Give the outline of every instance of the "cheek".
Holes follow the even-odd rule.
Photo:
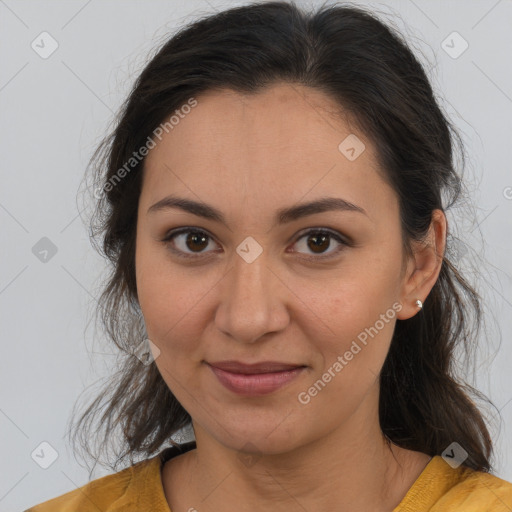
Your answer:
[[[192,290],[188,286],[188,294],[177,292],[180,288],[180,281],[175,279],[168,284],[162,279],[153,279],[145,281],[141,289],[139,298],[149,338],[156,343],[162,352],[171,352],[176,353],[184,351],[191,352],[197,345],[201,332],[204,328],[203,323],[199,316],[200,312],[200,298],[206,293],[202,286],[197,290]]]
[[[307,302],[318,318],[316,323],[326,327],[321,330],[324,334],[320,336],[310,333],[310,339],[315,339],[316,350],[322,353],[323,357],[321,373],[330,372],[336,374],[336,380],[344,382],[343,387],[356,388],[356,383],[366,379],[365,375],[370,379],[379,373],[389,349],[396,321],[397,310],[400,306],[396,299],[396,282],[398,269],[392,261],[381,262],[367,262],[366,272],[352,272],[340,278],[340,285],[334,288],[331,283],[328,294],[312,293]],[[310,313],[309,325],[313,325],[314,315]]]
[[[198,364],[201,334],[204,328],[198,314],[200,307],[199,300],[206,292],[204,285],[199,289],[194,289],[195,280],[188,279],[175,272],[171,275],[168,268],[164,266],[150,265],[141,258],[137,282],[139,299],[149,339],[157,346],[160,352],[154,362],[166,384],[178,401],[187,409],[194,405],[189,403],[190,395],[200,394],[199,384],[195,378]]]
[[[382,301],[380,305],[374,301],[367,302],[365,297],[352,295],[350,301],[341,298],[333,301],[329,310],[332,320],[330,326],[335,335],[316,337],[315,350],[323,356],[318,359],[316,367],[299,391],[297,398],[301,404],[308,404],[303,411],[312,422],[317,421],[318,417],[327,415],[331,418],[327,422],[338,422],[351,415],[360,405],[368,393],[378,385],[378,378],[388,352],[396,320],[396,312],[392,305]]]
[[[191,279],[188,272],[171,265],[162,251],[148,248],[142,245],[137,248],[136,261],[136,278],[139,303],[143,314],[148,336],[159,348],[164,353],[194,349],[194,341],[199,339],[198,333],[201,322],[195,317],[200,310],[201,299],[207,293],[209,288],[204,280]]]
[[[318,347],[325,354],[325,363],[328,367],[341,356],[345,361],[347,365],[370,368],[374,371],[379,371],[388,351],[396,320],[396,311],[392,306],[391,300],[387,301],[381,297],[379,301],[375,300],[368,300],[366,296],[353,295],[348,299],[333,300],[329,308],[329,325],[330,335],[323,337],[322,347]]]

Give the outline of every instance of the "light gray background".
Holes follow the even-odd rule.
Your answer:
[[[0,300],[2,345],[0,412],[1,446],[0,511],[22,510],[87,483],[87,471],[78,465],[63,437],[74,402],[86,387],[108,373],[113,358],[111,349],[102,345],[100,332],[95,339],[93,327],[86,328],[101,286],[102,261],[93,250],[77,210],[77,191],[89,158],[152,49],[179,26],[202,15],[244,2],[192,1],[30,1],[0,0],[0,217],[1,227]],[[471,162],[466,172],[475,205],[475,220],[463,213],[458,234],[472,247],[458,250],[465,261],[475,252],[486,258],[486,264],[479,269],[480,291],[496,328],[479,355],[476,384],[493,399],[504,419],[496,442],[498,476],[512,481],[512,379],[511,374],[512,288],[511,270],[512,237],[512,181],[511,164],[512,74],[510,65],[512,1],[405,1],[362,2],[388,14],[422,54],[444,107],[461,130]],[[30,455],[43,442],[49,442],[60,455],[48,469],[42,469]],[[45,30],[59,43],[56,51],[44,60],[30,45]],[[455,59],[440,46],[456,30],[470,46]],[[31,250],[42,237],[48,237],[58,250],[44,263]],[[453,37],[446,42],[458,53],[463,43]],[[94,477],[108,473],[100,468]],[[87,392],[93,397],[96,386]]]

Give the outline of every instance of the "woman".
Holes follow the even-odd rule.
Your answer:
[[[96,177],[97,233],[103,235],[103,250],[114,266],[100,305],[109,336],[128,357],[109,389],[83,414],[76,432],[86,437],[103,401],[107,405],[100,419],[107,447],[118,431],[131,466],[33,508],[32,512],[147,510],[161,512],[259,510],[442,511],[512,510],[512,485],[490,473],[492,444],[485,422],[469,393],[479,396],[453,373],[455,349],[471,342],[467,327],[470,308],[479,316],[479,297],[446,257],[448,228],[445,212],[456,200],[462,184],[453,164],[452,128],[437,104],[425,72],[402,38],[369,13],[355,7],[329,6],[309,14],[286,2],[271,2],[234,8],[195,22],[170,39],[144,69],[126,103],[116,129],[94,155],[103,163]],[[195,440],[181,444],[170,438],[192,425]]]

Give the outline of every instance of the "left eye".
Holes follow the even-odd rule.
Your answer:
[[[336,233],[332,231],[323,229],[312,229],[300,236],[294,244],[299,245],[302,239],[306,239],[306,244],[307,248],[313,251],[313,254],[321,254],[320,258],[312,258],[317,259],[324,259],[329,258],[338,253],[342,250],[344,246],[348,246],[350,244],[347,242]],[[323,255],[325,249],[331,247],[331,241],[334,240],[339,244],[337,248],[329,253],[325,256]],[[292,251],[296,253],[301,251]]]
[[[178,230],[171,232],[161,241],[170,247],[171,251],[181,257],[190,258],[194,258],[203,253],[208,251],[203,250],[209,246],[209,239],[213,240],[211,236],[204,231],[197,229],[183,228]],[[323,229],[311,229],[299,237],[296,241],[294,245],[301,245],[301,240],[306,239],[306,248],[311,250],[313,254],[312,259],[324,259],[329,258],[341,251],[344,246],[349,246],[350,244],[335,232]],[[338,248],[324,256],[326,249],[330,248],[333,239],[339,244]],[[294,250],[291,252],[300,252],[300,250]],[[191,251],[187,253],[187,249]],[[315,257],[315,254],[320,256]]]

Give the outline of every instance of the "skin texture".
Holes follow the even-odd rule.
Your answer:
[[[322,92],[294,84],[276,84],[252,96],[227,90],[211,91],[197,98],[198,104],[148,153],[137,220],[136,269],[138,295],[149,338],[161,351],[155,362],[169,388],[192,417],[197,449],[167,462],[162,471],[163,488],[172,511],[214,511],[309,510],[392,511],[430,460],[429,456],[385,444],[378,420],[379,374],[389,348],[396,320],[420,314],[415,299],[426,300],[438,276],[445,247],[446,219],[442,211],[435,211],[427,243],[414,245],[415,255],[402,270],[402,248],[398,204],[395,192],[381,179],[372,142],[344,117],[335,114],[340,108]],[[247,362],[274,361],[306,365],[305,371],[281,389],[262,397],[241,397],[224,388],[204,362],[230,359]],[[280,226],[273,223],[276,210],[328,196],[342,198],[364,208],[367,215],[350,210],[318,213]],[[349,348],[358,335],[390,311],[392,317],[307,404],[299,403],[298,394],[307,391]],[[223,212],[228,226],[176,209],[147,213],[148,208],[169,194],[210,204]],[[315,251],[307,228],[328,228],[353,241],[353,246],[343,246],[332,238]],[[181,227],[199,228],[208,235],[206,243],[186,243],[187,233],[162,243],[169,230]],[[351,133],[365,143],[365,150],[351,162],[337,147]],[[250,235],[264,251],[250,264],[237,253],[236,248]],[[193,256],[191,260],[172,253],[171,247]],[[403,305],[398,313],[391,307],[395,303]]]

